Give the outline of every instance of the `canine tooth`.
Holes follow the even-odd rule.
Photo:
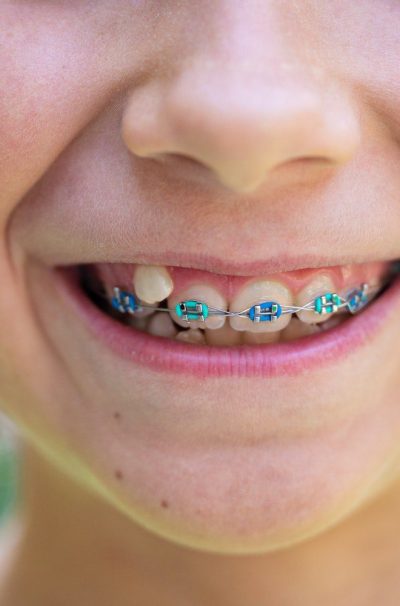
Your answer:
[[[161,302],[169,296],[173,290],[173,281],[167,269],[162,266],[137,265],[134,272],[133,284],[136,295],[146,304],[151,304]]]
[[[281,336],[281,341],[289,341],[305,336],[321,332],[321,328],[316,324],[311,324],[305,323],[301,321],[296,317],[292,317],[291,321],[286,328],[282,331]]]
[[[292,306],[293,302],[293,297],[291,292],[285,285],[278,282],[263,280],[256,280],[247,284],[234,298],[231,303],[229,311],[241,311],[262,302],[275,302],[281,305]],[[282,330],[286,327],[290,320],[290,314],[284,314],[274,321],[267,321],[253,322],[250,318],[244,317],[233,316],[229,318],[230,325],[236,330],[240,331],[255,332],[273,332]]]
[[[148,320],[147,331],[148,333],[157,336],[167,337],[172,338],[176,336],[178,331],[171,318],[169,313],[161,312],[157,312]]]
[[[176,335],[175,339],[179,341],[190,343],[199,344],[206,344],[205,336],[203,331],[197,328],[190,328],[185,331],[181,331]]]
[[[335,293],[335,286],[330,276],[321,273],[315,277],[312,281],[299,292],[295,298],[295,306],[302,306],[320,296],[330,292]],[[333,315],[330,313],[321,314],[311,311],[302,310],[296,314],[301,321],[308,324],[312,324],[324,322]]]
[[[183,291],[178,293],[174,292],[168,299],[168,307],[174,310],[171,314],[174,321],[181,326],[184,327],[215,329],[221,328],[224,324],[226,319],[224,315],[209,315],[204,321],[200,320],[191,320],[188,322],[176,314],[175,310],[175,306],[182,301],[196,300],[200,302],[206,303],[209,307],[212,306],[223,310],[227,310],[227,302],[223,295],[212,286],[204,284],[192,284]]]
[[[209,345],[221,346],[236,345],[240,345],[242,342],[242,333],[236,331],[232,328],[228,322],[225,322],[224,326],[218,329],[209,330],[207,329],[204,331],[206,339],[206,343]]]

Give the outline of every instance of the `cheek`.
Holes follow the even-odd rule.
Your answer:
[[[374,132],[370,130],[368,123],[372,123],[371,117],[375,119],[391,133],[397,148],[400,135],[400,83],[398,65],[398,58],[400,54],[400,38],[398,34],[400,23],[400,3],[396,0],[383,0],[378,6],[374,0],[366,0],[365,2],[345,3],[336,2],[324,3],[312,3],[315,14],[315,26],[310,34],[310,39],[314,40],[323,64],[346,81],[352,84],[353,96],[360,101],[360,110],[364,125],[364,139],[374,142],[374,152],[377,158],[381,158],[381,149]]]
[[[114,89],[118,87],[126,73],[120,64],[120,71],[110,61],[112,38],[112,21],[106,36],[105,24],[91,15],[76,3],[68,10],[61,7],[49,7],[48,3],[39,3],[35,8],[18,2],[18,8],[11,3],[9,7],[2,4],[1,11],[2,31],[8,32],[4,44],[0,45],[0,70],[2,82],[0,94],[0,227],[4,226],[12,210],[29,190],[44,174],[59,155],[103,106]]]

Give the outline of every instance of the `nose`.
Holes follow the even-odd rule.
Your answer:
[[[287,164],[288,170],[293,160],[307,160],[307,167],[337,166],[349,160],[357,149],[360,137],[358,116],[354,102],[347,90],[324,71],[299,60],[290,61],[281,43],[271,59],[260,64],[260,51],[255,57],[250,51],[244,62],[237,52],[234,62],[226,60],[226,55],[215,50],[212,57],[198,56],[186,64],[168,81],[148,83],[137,95],[133,92],[126,107],[122,123],[122,136],[129,149],[140,157],[167,158],[176,162],[176,155],[184,156],[207,168],[224,186],[238,193],[249,193],[261,187],[277,167]]]

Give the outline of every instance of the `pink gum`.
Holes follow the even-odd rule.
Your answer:
[[[355,264],[308,269],[303,269],[255,277],[221,275],[196,269],[185,268],[174,266],[166,266],[170,273],[174,283],[174,293],[182,292],[192,284],[205,284],[213,286],[229,301],[248,283],[262,279],[284,283],[295,295],[315,277],[320,274],[325,274],[331,277],[336,290],[339,294],[343,290],[355,287],[364,282],[376,284],[383,278],[390,265],[390,262],[372,262],[362,264]],[[113,286],[118,286],[127,290],[133,290],[133,275],[136,264],[105,263],[96,265],[98,276],[111,290]]]

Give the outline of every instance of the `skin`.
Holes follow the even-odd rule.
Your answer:
[[[202,380],[160,375],[118,359],[85,334],[70,308],[54,295],[48,267],[54,264],[116,261],[148,263],[168,249],[182,255],[208,250],[222,260],[251,262],[316,253],[337,263],[400,258],[399,83],[398,72],[400,7],[397,0],[355,2],[180,1],[0,0],[0,278],[0,398],[2,410],[16,422],[24,439],[22,538],[11,572],[3,582],[3,603],[17,605],[90,604],[229,605],[296,604],[345,606],[400,603],[400,586],[396,569],[400,551],[398,510],[400,503],[400,328],[395,312],[358,355],[298,377]],[[183,402],[193,401],[191,415],[180,415]]]

